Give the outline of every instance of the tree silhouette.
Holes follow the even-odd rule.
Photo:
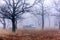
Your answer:
[[[23,17],[20,17],[26,12],[27,12],[26,8],[27,9],[33,6],[35,3],[34,3],[30,6],[28,7],[29,4],[25,2],[27,1],[25,0],[4,0],[5,4],[5,5],[0,7],[0,13],[3,17],[1,18],[6,18],[11,20],[12,24],[12,31],[15,32],[17,27],[17,20]]]

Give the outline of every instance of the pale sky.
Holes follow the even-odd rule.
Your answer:
[[[47,0],[44,2],[48,5],[54,0]],[[28,0],[27,2],[31,4],[33,4],[35,0]],[[0,4],[4,4],[4,1],[2,0],[0,0]]]
[[[4,1],[2,0],[0,0],[0,4],[4,4]]]

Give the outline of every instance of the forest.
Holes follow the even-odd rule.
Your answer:
[[[0,40],[60,40],[60,32],[59,34],[60,30],[59,32],[60,28],[60,0],[0,0],[0,35],[1,33],[0,37],[1,35]]]

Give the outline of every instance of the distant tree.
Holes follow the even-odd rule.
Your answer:
[[[53,8],[45,5],[45,0],[36,0],[36,1],[33,7],[37,5],[40,7],[38,8],[37,6],[38,10],[31,10],[33,15],[35,15],[38,19],[38,21],[42,20],[42,29],[44,29],[44,28],[45,23],[44,25],[45,20],[44,22],[45,16],[48,16],[49,24],[50,27],[50,17],[49,19],[50,13],[49,15],[50,11],[49,13],[50,9],[51,9]],[[40,19],[36,16],[39,15],[40,15],[42,19]],[[35,7],[34,9],[36,9]],[[45,8],[45,6],[46,6],[46,7]]]
[[[42,29],[44,29],[44,0],[42,0],[41,3],[41,7],[42,9],[41,8],[42,12]]]
[[[58,13],[55,15],[54,16],[58,17],[58,18],[59,30],[60,28],[60,4],[60,0],[56,0],[58,1],[54,0],[54,3],[56,11],[59,12],[59,13]]]
[[[47,17],[49,22],[49,27],[50,25],[50,18],[49,17],[51,12],[49,11],[54,7],[47,6],[45,3],[46,0],[38,0],[38,2],[40,5],[39,4],[40,10],[40,12],[36,14],[39,15],[42,17],[42,29],[44,29],[45,23],[44,24],[45,20],[45,17]]]
[[[0,21],[3,25],[3,29],[7,28],[6,27],[6,23],[4,18],[1,18]]]
[[[37,0],[35,3],[35,5],[39,5],[37,4],[39,3],[40,12],[38,9],[38,11],[36,10],[32,10],[33,12],[36,11],[36,14],[32,13],[32,14],[36,16],[37,15],[43,16],[42,17],[42,29],[44,29],[44,17],[45,13],[44,6],[44,1],[46,0]],[[39,20],[39,19],[38,18],[38,20]]]
[[[44,16],[49,13],[48,12],[47,10],[51,9],[46,7],[48,9],[45,9],[45,5],[44,4],[45,0],[36,0],[33,5],[32,8],[30,7],[28,7],[32,9],[30,9],[27,11],[31,12],[35,17],[37,17],[39,25],[41,24],[39,22],[41,19],[40,19],[36,16],[39,15],[42,17],[42,25],[42,29],[44,29]],[[36,10],[37,9],[33,7],[36,6],[37,4],[39,6],[38,10]],[[33,8],[35,9],[34,11]]]

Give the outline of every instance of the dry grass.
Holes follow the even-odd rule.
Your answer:
[[[39,30],[25,30],[27,29],[22,30],[18,30],[14,33],[8,30],[6,30],[0,29],[0,40],[60,40],[60,31],[58,30],[41,30],[43,31]]]

